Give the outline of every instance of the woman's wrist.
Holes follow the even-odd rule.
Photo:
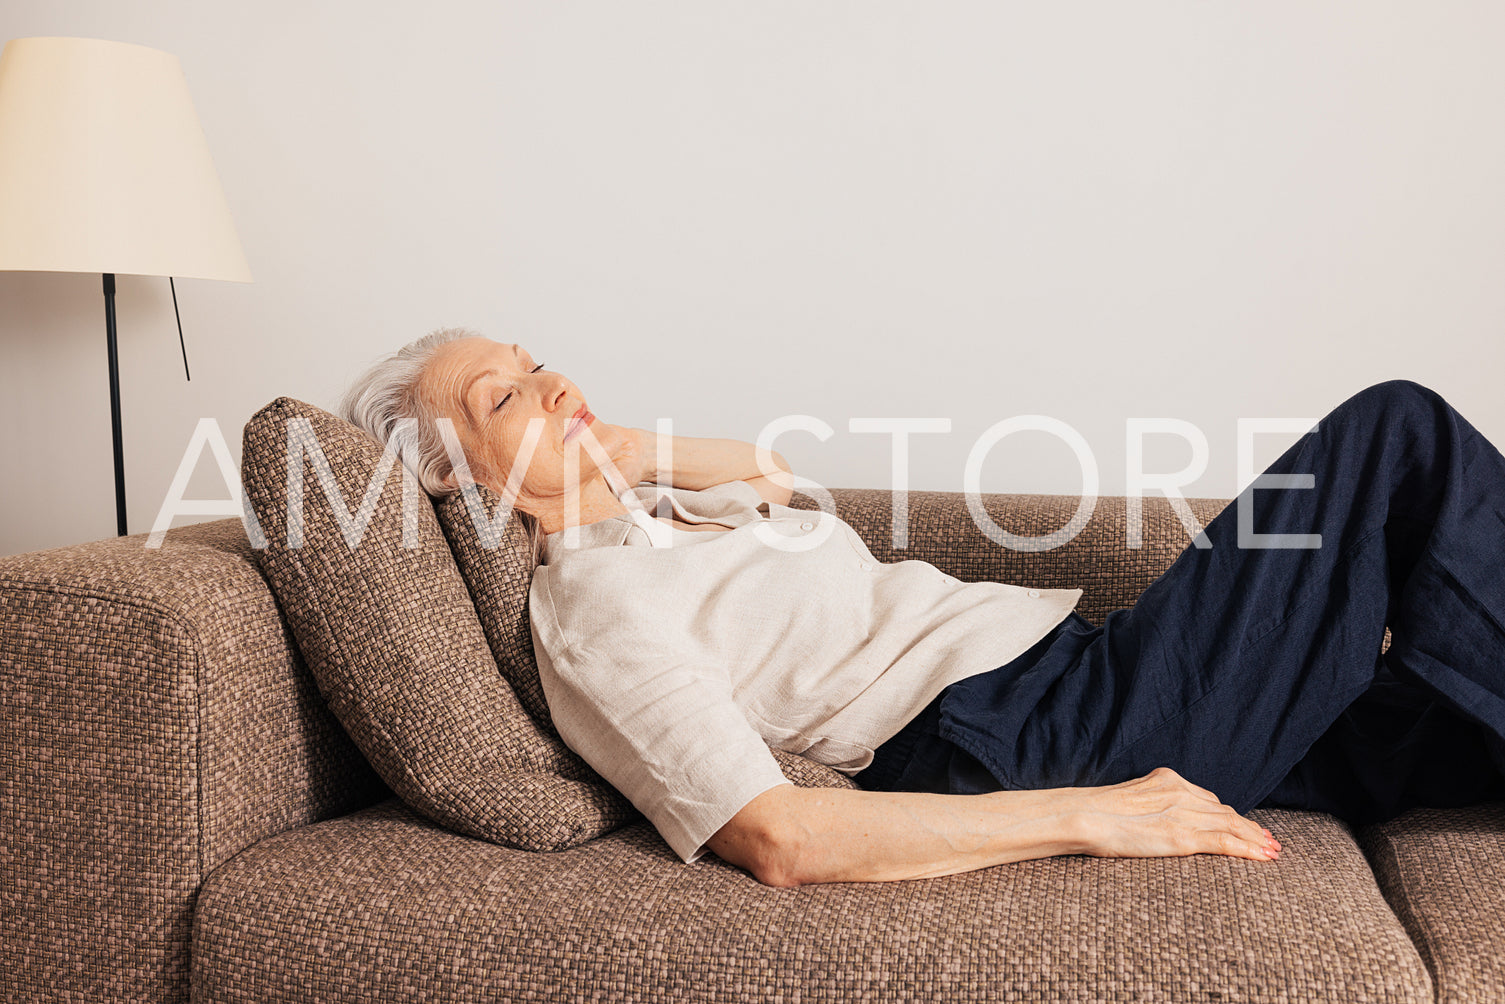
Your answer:
[[[1061,854],[1094,855],[1098,848],[1098,829],[1093,824],[1092,815],[1083,808],[1082,801],[1088,788],[1063,788],[1052,790],[1062,810],[1059,818],[1058,833],[1064,847]]]
[[[1085,794],[1091,789],[1064,787],[1047,789],[1007,789],[976,796],[960,796],[968,798],[986,798],[997,802],[999,811],[1016,821],[1027,821],[1036,828],[1036,837],[1045,848],[1048,856],[1092,853],[1095,846],[1095,831],[1083,802]]]

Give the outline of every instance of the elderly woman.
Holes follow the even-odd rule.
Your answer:
[[[772,885],[925,877],[1049,855],[1152,856],[1212,853],[1269,861],[1281,844],[1243,813],[1261,803],[1329,811],[1355,822],[1383,820],[1412,805],[1455,805],[1505,796],[1505,458],[1438,394],[1408,380],[1375,384],[1344,401],[1298,441],[1198,537],[1135,603],[1094,626],[1073,609],[1082,591],[959,581],[922,560],[879,563],[843,520],[790,506],[793,478],[783,458],[738,441],[674,437],[661,457],[654,434],[598,421],[581,389],[518,346],[450,328],[416,341],[374,367],[347,395],[343,413],[384,443],[400,418],[418,418],[416,475],[432,495],[455,492],[468,476],[513,499],[542,556],[530,591],[530,617],[541,679],[560,737],[643,811],[686,863],[710,851]],[[804,789],[787,783],[768,747],[798,752],[856,777],[861,789]],[[441,419],[452,422],[464,460],[445,450]]]

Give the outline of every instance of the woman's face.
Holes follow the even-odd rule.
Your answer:
[[[563,499],[600,474],[588,451],[576,448],[580,430],[595,419],[587,411],[577,419],[586,402],[580,390],[561,374],[541,369],[540,364],[519,346],[477,337],[448,342],[438,349],[420,381],[419,391],[437,415],[450,417],[475,478],[501,494],[521,452],[530,421],[542,424],[541,433],[526,466],[518,496],[523,503]],[[577,459],[566,463],[566,443]]]

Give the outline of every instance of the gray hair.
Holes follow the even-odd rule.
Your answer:
[[[418,392],[419,381],[441,346],[458,339],[486,337],[477,332],[463,327],[442,328],[413,341],[372,365],[348,388],[339,405],[339,415],[385,446],[394,435],[399,437],[391,443],[427,494],[442,500],[460,489],[445,482],[454,471],[436,423],[439,417]],[[515,506],[511,512],[520,519],[529,539],[535,565],[541,557],[544,533],[536,517]],[[410,427],[398,428],[398,423],[405,418],[417,419]]]

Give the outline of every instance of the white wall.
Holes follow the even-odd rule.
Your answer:
[[[1197,423],[1210,439],[1210,469],[1185,494],[1226,497],[1236,493],[1234,431],[1238,416],[1319,416],[1364,385],[1402,375],[1436,388],[1492,439],[1505,444],[1505,140],[1499,127],[1505,102],[1505,7],[1493,2],[1299,2],[763,0],[220,4],[7,0],[0,36],[77,35],[149,44],[180,57],[257,281],[250,286],[185,279],[178,289],[194,380],[184,383],[166,278],[120,277],[118,307],[131,530],[148,530],[199,416],[217,418],[238,461],[240,428],[254,409],[284,393],[328,408],[368,361],[436,327],[460,323],[526,347],[579,384],[602,420],[650,428],[664,414],[682,435],[751,437],[785,413],[811,413],[837,429],[826,442],[791,434],[777,444],[799,472],[829,487],[889,485],[888,441],[846,432],[851,416],[945,416],[953,432],[915,439],[911,487],[960,491],[966,453],[987,426],[1015,414],[1043,413],[1072,424],[1094,449],[1105,495],[1124,491],[1125,418],[1168,415]],[[113,535],[114,507],[100,276],[0,272],[0,554]],[[985,491],[1078,492],[1081,483],[1071,451],[1033,431],[1004,441],[983,469]],[[1179,470],[1191,451],[1167,436],[1146,450],[1150,470]],[[192,485],[205,498],[226,493],[207,455]],[[1297,437],[1262,437],[1259,468]]]

